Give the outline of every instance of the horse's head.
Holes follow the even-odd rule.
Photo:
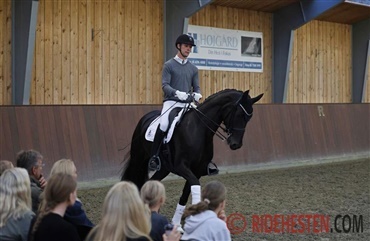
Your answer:
[[[224,118],[224,123],[229,136],[228,136],[227,140],[229,147],[233,150],[239,149],[243,144],[243,138],[246,126],[248,122],[253,116],[253,104],[260,100],[264,94],[261,94],[253,98],[251,98],[249,94],[249,89],[242,94],[242,96],[235,102],[228,106],[229,110]]]

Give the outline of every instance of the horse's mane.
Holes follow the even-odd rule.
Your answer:
[[[222,95],[227,93],[231,93],[233,92],[242,94],[242,91],[234,89],[226,89],[222,90],[211,95],[204,100],[204,102],[199,105],[199,107],[203,105],[204,104],[206,104],[210,101],[216,98],[217,98]]]

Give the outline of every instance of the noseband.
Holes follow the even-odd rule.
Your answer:
[[[248,113],[245,108],[244,108],[240,102],[240,99],[239,99],[236,104],[234,109],[230,111],[228,115],[230,115],[229,123],[231,123],[231,125],[228,129],[225,124],[225,129],[228,135],[228,138],[232,135],[233,131],[240,131],[244,132],[245,131],[245,127],[243,128],[237,128],[233,127],[233,120],[234,120],[237,108],[238,107],[240,107],[242,109],[246,116],[246,120],[251,118],[253,114],[253,111],[252,113]]]

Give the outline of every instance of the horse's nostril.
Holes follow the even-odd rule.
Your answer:
[[[237,144],[234,144],[230,145],[230,147],[232,150],[236,150],[238,147],[238,145]]]
[[[243,145],[235,143],[233,144],[231,144],[230,147],[232,150],[240,149],[239,148]]]

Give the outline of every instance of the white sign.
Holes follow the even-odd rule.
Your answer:
[[[263,72],[263,43],[262,32],[253,32],[218,28],[189,25],[188,28],[188,34],[194,38],[196,46],[192,48],[192,52],[188,59],[192,63],[198,67],[198,69],[209,70],[235,71],[254,72]]]

